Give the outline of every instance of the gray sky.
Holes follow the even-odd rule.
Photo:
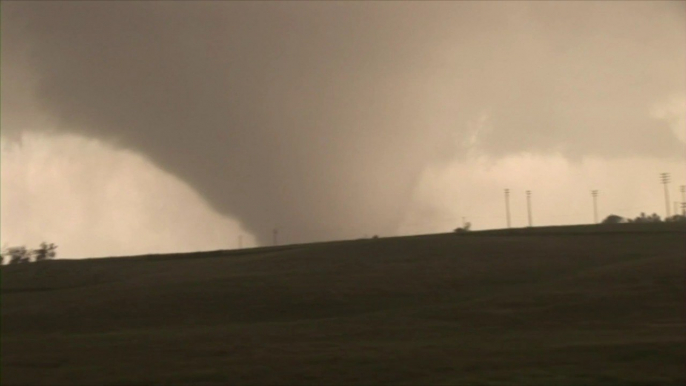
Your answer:
[[[2,242],[12,244],[47,237],[79,256],[236,246],[236,233],[245,234],[246,242],[269,244],[273,227],[280,227],[284,241],[296,242],[451,230],[466,216],[479,228],[503,226],[502,188],[535,190],[537,224],[588,222],[589,189],[601,189],[609,202],[604,208],[635,215],[642,210],[665,212],[657,173],[671,171],[676,186],[685,183],[686,138],[686,3],[682,2],[252,2],[2,2]]]

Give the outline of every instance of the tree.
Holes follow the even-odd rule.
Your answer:
[[[662,220],[658,214],[654,213],[648,217],[643,211],[640,216],[635,218],[633,222],[636,223],[655,223],[662,222]]]
[[[665,219],[665,222],[686,222],[686,216],[679,214],[675,214],[677,215],[674,215]]]
[[[612,214],[608,216],[601,222],[604,224],[617,224],[625,222],[625,220],[623,217],[616,215]]]
[[[635,218],[634,221],[636,223],[644,223],[649,222],[649,217],[646,216],[644,212],[641,212],[640,216]]]
[[[23,246],[18,247],[11,247],[7,249],[5,255],[9,257],[8,264],[12,264],[27,263],[31,261],[31,252]]]
[[[36,262],[41,261],[52,259],[57,255],[55,251],[57,247],[56,245],[52,243],[48,244],[42,241],[39,248],[33,251],[33,253]]]

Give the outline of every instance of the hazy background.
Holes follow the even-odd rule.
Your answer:
[[[245,246],[271,243],[271,230],[277,226],[282,243],[450,231],[466,218],[477,229],[505,226],[503,188],[511,188],[513,226],[526,226],[525,189],[533,190],[534,225],[589,223],[593,218],[590,189],[600,189],[600,214],[638,215],[642,211],[664,215],[664,199],[658,173],[672,172],[671,201],[681,201],[678,186],[686,183],[686,2],[339,2],[55,2],[2,2],[2,85],[1,235],[3,245],[35,244],[44,240],[59,244],[61,258],[237,247],[239,234]]]

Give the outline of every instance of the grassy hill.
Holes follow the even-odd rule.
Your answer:
[[[36,263],[2,268],[2,299],[1,384],[5,385],[283,384],[590,385],[685,384],[686,374],[686,227],[682,224],[625,224],[617,226],[553,227],[361,240],[230,251]]]

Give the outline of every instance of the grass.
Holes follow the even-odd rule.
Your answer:
[[[3,385],[299,384],[576,385],[683,385],[686,381],[686,240],[686,227],[678,224],[627,224],[621,227],[588,226],[523,229],[361,240],[245,250],[68,261],[2,267],[2,313],[1,380]]]

